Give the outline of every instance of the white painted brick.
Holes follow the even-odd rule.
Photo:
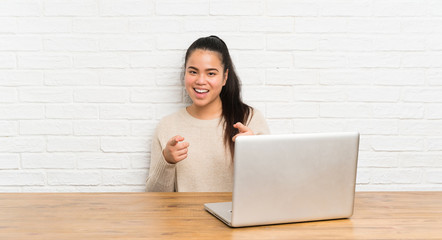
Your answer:
[[[343,104],[339,103],[320,103],[320,117],[345,118],[371,118],[373,114],[373,108],[371,104],[357,103],[347,103]]]
[[[16,58],[14,54],[6,53],[0,53],[0,69],[15,68],[16,68],[17,64],[16,62]]]
[[[235,58],[235,63],[238,68],[278,68],[291,67],[293,64],[293,56],[288,52],[249,52],[245,53],[239,53]]]
[[[7,154],[0,154],[0,170],[11,169],[19,169],[20,167],[20,155],[18,154],[11,154],[5,153]]]
[[[280,69],[276,70],[266,70],[266,85],[313,85],[319,83],[319,76],[316,70],[295,70]]]
[[[43,43],[45,51],[97,51],[98,49],[98,42],[95,38],[87,37],[60,37],[50,36],[52,37],[43,39]]]
[[[145,18],[129,19],[129,31],[137,33],[178,33],[183,32],[184,28],[184,20],[174,17],[163,17],[155,16],[155,18]]]
[[[374,70],[374,79],[373,83],[377,85],[392,85],[403,86],[412,85],[410,86],[417,85],[424,85],[426,76],[425,70],[403,69],[381,69],[377,70]]]
[[[372,1],[366,0],[352,1],[354,0],[337,0],[333,1],[321,0],[318,3],[319,15],[322,16],[372,16]]]
[[[136,152],[147,152],[150,148],[151,143],[151,139],[149,138],[137,137],[104,137],[102,138],[101,139],[101,150],[104,152],[131,152],[129,153]]]
[[[18,54],[18,68],[35,69],[49,69],[58,68],[56,69],[70,68],[72,65],[72,60],[70,56],[62,54],[56,54],[41,53],[37,54]]]
[[[316,1],[302,0],[272,0],[271,4],[268,1],[267,6],[266,13],[271,16],[304,16],[302,17],[309,16],[317,16],[318,12],[318,4]]]
[[[99,147],[99,139],[96,137],[77,137],[66,136],[62,137],[47,137],[47,151],[50,152],[94,152],[98,151]]]
[[[154,67],[177,68],[181,68],[184,63],[184,52],[164,52],[162,53],[138,53],[130,55],[130,66],[136,68],[148,68]]]
[[[42,6],[42,2],[40,1],[28,0],[4,0],[0,1],[0,16],[18,16],[22,17],[27,16],[39,16],[41,13]]]
[[[438,0],[431,0],[429,1],[428,2],[428,7],[429,11],[432,16],[442,16],[442,12],[439,10],[442,9],[442,2]]]
[[[284,119],[285,118],[312,118],[319,117],[319,104],[313,103],[300,103],[292,104],[294,103],[286,104],[281,104],[277,103],[273,104],[268,103],[266,108],[267,117],[271,119],[276,118]]]
[[[16,88],[8,87],[0,87],[0,103],[10,103],[17,102],[18,98],[18,96]]]
[[[134,136],[145,136],[143,137],[149,136],[149,137],[153,136],[155,130],[158,123],[158,121],[131,121],[130,125],[131,131],[131,135]]]
[[[292,100],[291,89],[291,88],[282,87],[274,86],[269,86],[264,88],[260,87],[248,87],[243,89],[243,96],[244,100],[248,101],[261,102],[288,102]]]
[[[124,18],[105,18],[83,18],[73,19],[73,32],[78,33],[92,33],[94,34],[99,33],[103,34],[104,33],[123,33],[128,31],[128,20]]]
[[[261,50],[265,48],[265,36],[261,33],[254,34],[248,33],[250,34],[238,35],[224,35],[224,34],[220,36],[226,43],[228,46],[230,51],[235,50]]]
[[[17,25],[16,18],[2,18],[2,21],[0,21],[0,33],[15,33],[17,30]],[[3,2],[4,1],[0,2],[3,3]]]
[[[400,95],[400,88],[392,87],[376,87],[372,88],[364,87],[353,87],[347,89],[348,101],[367,102],[398,102]]]
[[[0,137],[0,152],[16,153],[31,152],[43,152],[46,146],[45,139],[42,137],[25,137],[20,136],[16,137]]]
[[[124,154],[118,153],[119,154],[109,153],[81,153],[77,155],[78,169],[118,169],[125,168],[129,167],[130,163],[130,159],[128,154]]]
[[[246,17],[241,19],[239,24],[240,28],[239,30],[243,32],[293,32],[295,24],[293,18],[285,17]]]
[[[164,117],[177,111],[189,105],[187,104],[182,103],[180,104],[169,104],[165,103],[167,104],[155,104],[155,118],[153,119],[159,120]]]
[[[427,80],[429,85],[442,86],[442,71],[437,69],[435,70],[428,70],[427,73]]]
[[[61,104],[47,104],[46,107],[46,118],[55,119],[98,119],[99,116],[98,107],[93,105],[84,104],[74,104],[76,105],[71,104],[67,105]]]
[[[239,69],[235,69],[237,70],[237,74],[241,82],[242,86],[249,85],[263,85],[265,81],[266,76],[265,74],[265,70],[263,69],[246,68],[243,68]]]
[[[307,37],[280,35],[272,35],[267,37],[267,49],[272,50],[314,50],[318,48],[320,38],[316,37]]]
[[[14,119],[40,119],[44,117],[44,107],[43,105],[33,104],[9,104],[7,105],[0,105],[0,119],[9,119],[7,120]]]
[[[45,16],[93,16],[98,14],[98,1],[84,0],[44,0],[44,12]]]
[[[71,135],[73,131],[72,130],[72,122],[64,120],[19,120],[20,130],[20,135]]]
[[[155,44],[157,49],[166,50],[180,50],[184,51],[189,47],[192,42],[199,38],[199,36],[195,36],[195,34],[188,35],[187,33],[183,34],[179,34],[173,33],[175,34],[162,34],[156,37],[156,42]]]
[[[85,54],[77,55],[73,57],[74,66],[77,68],[125,68],[129,66],[129,58],[127,55],[118,53],[92,53],[90,54]]]
[[[168,0],[156,1],[156,9],[155,11],[156,15],[172,15],[176,16],[185,15],[183,16],[208,15],[209,13],[209,4],[210,6],[209,0],[184,0],[180,1]]]
[[[376,171],[371,171],[370,182],[373,183],[383,184],[388,183],[393,183],[406,184],[417,183],[421,182],[422,178],[422,171],[420,170],[408,169],[376,169]]]
[[[120,121],[98,120],[83,120],[81,121],[76,121],[74,124],[74,135],[87,136],[92,136],[96,135],[101,136],[116,136],[125,135],[130,132],[130,126],[128,121]]]
[[[77,155],[72,153],[22,153],[21,156],[22,165],[23,169],[72,169],[76,168]]]
[[[122,17],[131,16],[144,16],[151,15],[154,10],[154,2],[151,0],[100,0],[100,12],[102,16],[124,16]]]
[[[370,85],[373,81],[373,71],[371,70],[357,69],[359,70],[344,70],[324,69],[319,71],[319,80],[320,84],[331,85],[356,85],[354,86],[363,85]]]
[[[408,167],[413,168],[426,167],[430,168],[437,167],[442,167],[442,153],[440,152],[431,153],[425,152],[421,152],[417,153],[399,153],[398,158],[401,167]]]
[[[374,50],[381,51],[424,51],[426,48],[426,43],[427,39],[425,37],[407,36],[389,36],[387,37],[377,37],[373,39]]]
[[[425,117],[428,119],[442,119],[442,104],[427,104],[426,107],[425,113]]]
[[[182,102],[182,92],[183,92],[182,88],[167,88],[162,89],[154,88],[139,88],[131,91],[131,101],[134,102],[138,102],[161,103],[177,103]]]
[[[389,17],[396,16],[407,16],[414,17],[425,16],[427,12],[426,8],[427,4],[425,4],[421,1],[417,0],[388,0],[390,1],[375,0],[373,4],[373,11],[375,16],[385,16]]]
[[[270,119],[266,121],[269,127],[271,135],[272,134],[287,134],[292,133],[293,125],[291,120],[277,120]]]
[[[348,61],[346,56],[341,54],[317,53],[311,53],[307,54],[303,53],[302,54],[294,53],[294,64],[296,68],[343,68],[347,67]]]
[[[362,68],[366,67],[371,68],[395,68],[400,67],[401,61],[401,55],[396,53],[366,53],[364,54],[353,54],[348,56],[348,61],[349,67],[358,68],[362,67]]]
[[[357,171],[356,182],[358,185],[357,184],[356,189],[358,192],[360,188],[360,184],[368,184],[370,181],[370,169],[366,169],[358,168]]]
[[[45,185],[45,179],[44,174],[39,172],[19,171],[1,171],[0,174],[0,186],[23,186],[30,185],[28,186],[34,185],[38,186],[39,185]]]
[[[347,94],[344,88],[337,87],[339,88],[333,87],[323,86],[319,87],[303,86],[294,86],[293,89],[293,99],[296,101],[318,101],[331,102],[329,101],[336,102],[343,101],[347,99]]]
[[[94,71],[84,70],[47,70],[44,75],[46,85],[55,86],[82,86],[86,85],[88,86],[95,85],[99,85],[99,77],[98,73]]]
[[[38,51],[42,49],[42,44],[41,37],[29,36],[11,36],[5,35],[7,36],[2,36],[0,39],[0,51]]]
[[[264,2],[260,0],[244,0],[240,1],[228,0],[229,1],[223,0],[210,0],[210,15],[223,15],[221,16],[230,15],[234,16],[255,15],[261,15],[264,11]]]
[[[184,19],[184,27],[185,31],[195,32],[200,31],[198,32],[204,31],[213,32],[213,29],[217,29],[217,32],[235,32],[241,29],[237,19],[230,17],[188,17]],[[203,35],[208,35],[207,33]]]
[[[103,179],[103,185],[139,185],[140,183],[144,183],[147,177],[147,171],[143,170],[120,171],[118,171],[112,170],[102,171]]]
[[[389,135],[393,135],[398,133],[398,124],[397,120],[389,120],[385,119],[381,120],[375,119],[363,119],[361,120],[349,120],[345,121],[346,125],[345,127],[345,131],[356,131],[360,133],[361,134],[367,134],[374,135],[372,134]]]
[[[122,104],[113,104],[111,105],[104,105],[100,106],[99,113],[100,119],[132,119],[130,120],[137,119],[152,119],[154,115],[153,109],[151,105],[139,104],[134,105]]]
[[[49,185],[99,185],[102,181],[101,173],[98,171],[56,171],[52,172],[47,172],[47,180]]]
[[[345,124],[342,120],[326,119],[296,119],[294,120],[293,121],[293,132],[296,133],[307,133],[328,132],[338,132],[343,131]]]
[[[26,86],[39,85],[43,85],[43,72],[39,71],[31,71],[23,70],[25,71],[10,70],[12,71],[6,70],[2,70],[0,73],[0,86]]]
[[[360,151],[358,155],[358,168],[360,167],[364,168],[368,167],[383,168],[389,168],[397,166],[398,159],[397,157],[397,153],[383,152],[368,152]]]
[[[144,153],[140,154],[132,154],[130,155],[131,167],[133,169],[146,169],[150,167],[150,163],[149,158],[150,160],[150,154],[148,153]]]
[[[433,31],[433,24],[437,24],[435,20],[430,20],[426,18],[404,18],[406,19],[401,21],[401,31],[407,33],[432,33]]]
[[[355,33],[389,33],[387,34],[399,33],[401,30],[401,24],[400,20],[396,19],[384,18],[356,18],[348,20],[347,27],[348,32]]]
[[[410,102],[424,102],[433,103],[442,102],[442,89],[427,87],[429,88],[413,88],[405,89],[403,92],[403,101]]]
[[[71,19],[65,18],[56,18],[51,17],[51,18],[17,18],[18,30],[19,33],[68,33],[72,31],[72,23]]]
[[[181,69],[156,69],[154,73],[148,75],[144,74],[145,78],[149,76],[154,78],[154,82],[155,82],[157,86],[179,86],[183,87],[184,85],[184,81],[182,78],[183,70]]]
[[[440,137],[428,137],[427,140],[427,150],[432,151],[442,151],[442,138]]]
[[[155,85],[155,81],[158,80],[154,70],[148,69],[144,69],[118,70],[112,69],[110,70],[100,71],[100,81],[102,85],[115,86],[151,86]],[[166,70],[158,70],[161,71],[168,71]]]
[[[399,134],[404,135],[442,135],[442,120],[400,120],[398,126],[399,130]]]
[[[100,50],[105,51],[149,51],[153,49],[154,45],[154,38],[150,37],[122,37],[114,38],[106,37],[101,39],[100,39],[99,43],[100,47]]]
[[[0,136],[16,136],[18,133],[18,123],[15,121],[0,121]]]
[[[442,182],[442,169],[433,169],[425,172],[425,181],[430,183],[434,183],[441,184]]]
[[[128,90],[124,88],[121,89],[117,88],[108,88],[103,87],[99,88],[90,88],[78,89],[74,90],[74,102],[91,103],[122,103],[127,102],[128,98]]]
[[[425,108],[423,104],[398,103],[397,103],[387,103],[383,104],[373,104],[373,116],[376,118],[384,118],[405,119],[419,119],[424,117]]]
[[[373,49],[373,41],[371,38],[363,37],[351,37],[345,36],[333,37],[329,36],[331,37],[324,37],[320,39],[319,44],[319,50],[330,51],[372,51]]]
[[[400,152],[413,151],[421,151],[424,149],[424,145],[425,141],[422,137],[404,136],[377,136],[375,137],[371,137],[370,142],[371,147],[376,151],[396,151]]]
[[[441,54],[437,52],[431,53],[432,52],[428,53],[414,53],[404,54],[402,57],[402,66],[405,67],[427,67],[438,68],[442,67],[442,54]]]
[[[19,88],[19,95],[20,101],[24,102],[28,102],[57,103],[65,103],[72,102],[72,90],[68,88],[56,87],[28,87],[24,88]]]
[[[320,18],[303,17],[295,19],[295,27],[294,25],[295,32],[304,33],[342,33],[347,32],[347,20],[342,18],[336,18],[322,17]]]

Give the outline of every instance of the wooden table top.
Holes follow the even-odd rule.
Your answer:
[[[240,228],[230,228],[204,210],[203,203],[227,201],[231,201],[231,193],[0,193],[0,239],[248,239],[411,239],[442,239],[442,192],[357,192],[355,200],[355,214],[349,219]]]

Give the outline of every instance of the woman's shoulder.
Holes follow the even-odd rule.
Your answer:
[[[166,127],[171,124],[175,124],[177,121],[180,122],[184,120],[185,116],[184,111],[186,111],[185,108],[182,108],[178,110],[161,118],[161,119],[158,125],[160,128],[160,126],[164,126]]]

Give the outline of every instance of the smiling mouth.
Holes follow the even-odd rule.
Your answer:
[[[209,90],[203,89],[198,89],[194,88],[194,90],[198,93],[205,93],[209,92]]]

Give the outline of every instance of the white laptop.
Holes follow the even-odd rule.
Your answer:
[[[204,205],[206,210],[231,227],[238,227],[310,221],[332,219],[349,218],[353,213],[353,208],[359,144],[359,132],[349,133],[322,133],[308,134],[243,136],[236,138],[234,160],[234,182],[232,202],[208,203]]]

